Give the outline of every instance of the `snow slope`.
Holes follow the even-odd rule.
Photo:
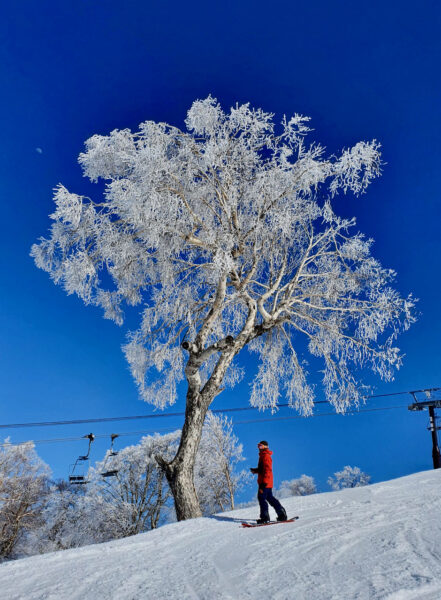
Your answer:
[[[257,516],[257,508],[243,509],[213,517],[172,524],[151,532],[122,540],[18,560],[0,565],[0,599],[5,600],[142,600],[255,600],[377,600],[441,600],[441,470],[420,473],[403,478],[366,487],[283,500],[289,515],[300,515],[298,522],[254,529],[241,529],[240,521]]]

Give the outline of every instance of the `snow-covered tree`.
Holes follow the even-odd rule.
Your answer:
[[[249,472],[242,470],[237,472],[237,465],[244,460],[243,454],[243,447],[234,433],[232,421],[227,417],[208,412],[204,424],[202,436],[197,455],[195,469],[195,481],[198,498],[204,515],[235,508],[234,500],[236,494],[250,479]]]
[[[124,514],[124,528],[116,515],[118,534],[113,537],[124,537],[155,528],[165,520],[170,509],[171,492],[167,483],[164,472],[160,469],[155,457],[159,454],[170,461],[176,452],[180,436],[180,430],[163,436],[157,434],[143,437],[139,444],[126,447],[119,451],[117,456],[111,457],[111,464],[108,455],[92,469],[90,474],[91,484],[88,494],[97,495],[113,507],[115,515]],[[101,474],[109,468],[109,463],[112,470],[118,471],[115,476],[103,478]]]
[[[313,477],[302,474],[300,478],[288,480],[282,482],[279,489],[276,493],[276,495],[282,498],[292,496],[304,496],[317,493],[317,488]]]
[[[359,467],[344,466],[343,470],[335,472],[333,477],[328,477],[328,483],[333,490],[338,490],[346,488],[353,488],[368,485],[370,481],[371,476],[361,471]]]
[[[61,486],[55,485],[51,487],[47,504],[42,514],[40,527],[34,530],[26,539],[22,549],[23,553],[30,555],[78,547],[124,537],[131,524],[131,511],[125,506],[120,507],[107,501],[101,496],[73,486]]]
[[[8,439],[0,447],[0,558],[10,558],[16,550],[18,545],[29,532],[39,526],[47,497],[48,484],[50,471],[48,467],[37,455],[32,442],[13,446]]]
[[[105,458],[88,471],[89,486],[75,486],[62,482],[52,485],[46,506],[42,514],[40,526],[29,536],[22,551],[27,554],[43,553],[63,549],[79,547],[90,544],[103,542],[130,536],[156,527],[170,517],[174,507],[170,506],[171,494],[164,475],[155,459],[155,455],[159,452],[165,457],[171,458],[175,452],[181,432],[177,431],[163,436],[157,435],[143,437],[139,444],[126,447],[113,456],[106,454]],[[103,478],[102,473],[111,470],[118,472],[115,476]]]
[[[90,519],[83,519],[87,512],[80,508],[84,503],[84,495],[85,489],[81,486],[74,486],[62,481],[51,484],[45,508],[42,512],[39,527],[32,531],[25,539],[21,549],[24,554],[31,555],[82,546],[94,542],[94,532],[90,527]],[[95,510],[94,524],[101,522],[100,516]]]
[[[79,512],[78,507],[85,490],[82,486],[71,485],[62,480],[51,485],[48,500],[42,515],[41,526],[28,537],[25,552],[29,554],[41,553],[81,546],[84,542],[84,533],[89,537],[88,523],[83,531],[79,535],[79,523],[77,519]]]
[[[32,247],[32,254],[38,267],[48,271],[55,283],[63,285],[68,294],[76,293],[85,303],[102,307],[104,316],[122,325],[124,304],[142,307],[139,328],[129,333],[124,351],[143,399],[162,409],[176,401],[178,382],[187,379],[186,417],[178,452],[172,461],[161,460],[174,496],[178,520],[201,515],[193,480],[194,465],[205,416],[210,404],[226,385],[234,385],[243,374],[234,358],[245,348],[257,354],[259,366],[253,382],[250,401],[253,406],[275,410],[281,394],[302,414],[311,414],[315,392],[308,379],[302,353],[306,342],[309,353],[323,361],[323,384],[327,399],[340,412],[363,397],[355,375],[357,366],[370,369],[388,381],[402,360],[394,338],[412,322],[413,298],[404,299],[390,286],[394,273],[370,255],[371,241],[353,230],[356,221],[337,216],[331,199],[340,191],[361,194],[380,172],[379,143],[362,141],[338,155],[327,156],[320,144],[307,145],[308,118],[296,115],[275,127],[272,114],[245,104],[225,112],[211,96],[193,103],[186,120],[186,131],[164,123],[144,122],[136,133],[126,129],[91,137],[79,159],[85,174],[93,183],[102,178],[106,186],[102,200],[94,200],[68,191],[62,184],[57,186],[54,199],[56,204],[50,236]]]

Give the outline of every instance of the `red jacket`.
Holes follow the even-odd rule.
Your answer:
[[[258,475],[257,483],[260,485],[262,484],[269,488],[273,488],[272,457],[273,452],[268,449],[269,448],[264,448],[259,452]]]

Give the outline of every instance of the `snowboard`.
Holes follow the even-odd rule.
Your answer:
[[[259,524],[256,523],[252,524],[246,522],[242,522],[242,527],[245,528],[265,527],[266,526],[278,524],[289,523],[296,521],[296,520],[300,518],[297,515],[296,517],[290,518],[289,518],[285,521],[271,521],[267,523]]]

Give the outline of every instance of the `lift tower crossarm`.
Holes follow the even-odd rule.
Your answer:
[[[426,409],[430,407],[437,408],[441,408],[441,400],[432,400],[428,401],[416,402],[408,406],[408,409],[414,411],[420,411]]]

